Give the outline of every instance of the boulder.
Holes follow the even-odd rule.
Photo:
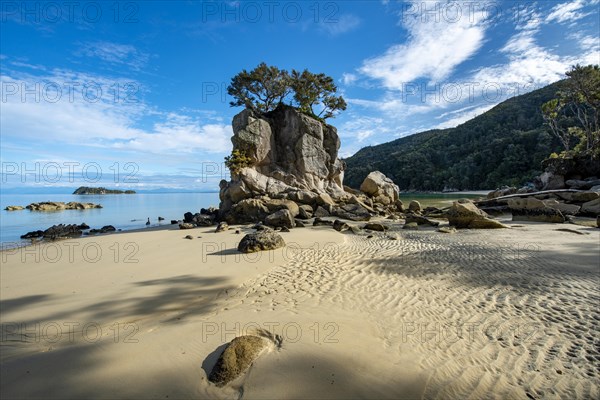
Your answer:
[[[229,225],[225,222],[223,221],[219,223],[215,231],[215,233],[217,233],[225,231],[229,229]]]
[[[409,203],[409,205],[408,210],[414,213],[420,213],[422,208],[420,202],[416,200],[414,200]]]
[[[600,215],[600,198],[596,199],[582,204],[581,208],[581,212],[585,214],[596,216]]]
[[[308,219],[312,218],[313,214],[313,209],[311,206],[307,205],[300,205],[299,207],[299,211],[298,218],[303,219]]]
[[[192,229],[196,227],[195,225],[191,223],[183,222],[184,223],[180,223],[179,226],[180,229]]]
[[[268,347],[268,343],[264,338],[250,335],[235,337],[227,346],[219,357],[208,378],[209,381],[221,387],[232,381],[245,372],[256,358],[260,355],[262,351]]]
[[[585,191],[583,192],[575,192],[557,193],[558,196],[564,200],[576,203],[583,203],[591,201],[600,198],[600,193],[592,191]]]
[[[380,223],[370,222],[363,226],[363,229],[367,230],[380,231],[382,232],[389,229],[389,227],[384,225]]]
[[[378,171],[373,171],[365,178],[360,187],[360,190],[372,198],[377,202],[386,205],[393,204],[399,199],[399,188],[392,180],[388,178],[382,173]]]
[[[539,179],[541,184],[541,190],[548,190],[565,189],[565,183],[564,176],[559,174],[555,174],[547,171],[540,175]]]
[[[214,215],[210,215],[198,213],[193,214],[190,212],[186,212],[184,215],[184,223],[191,224],[195,226],[212,226],[214,223]]]
[[[319,217],[317,217],[313,222],[313,226],[331,226],[333,223],[333,221],[325,220]]]
[[[319,205],[313,214],[314,217],[319,217],[321,218],[330,216],[330,213],[324,208],[320,206]]]
[[[4,209],[7,211],[15,211],[22,210],[25,208],[22,206],[8,206]]]
[[[311,191],[303,190],[293,191],[288,194],[288,198],[293,201],[298,203],[305,204],[313,204],[317,201],[318,194]]]
[[[335,206],[335,202],[331,197],[331,196],[326,193],[320,193],[316,199],[316,201],[317,205],[322,206],[328,208],[332,206]]]
[[[531,197],[525,198],[516,198],[508,200],[508,204],[513,216],[512,221],[530,221],[539,222],[562,223],[566,221],[562,213],[557,209],[549,207],[541,200]]]
[[[299,206],[293,201],[285,199],[271,199],[266,196],[263,200],[265,206],[266,206],[270,213],[281,210],[287,209],[293,217],[299,216]]]
[[[506,226],[497,221],[490,219],[486,213],[479,209],[469,200],[460,200],[453,203],[453,204],[446,213],[450,225],[460,229],[464,228],[473,229],[485,229],[506,228]]]
[[[295,225],[294,217],[288,209],[282,209],[270,215],[265,218],[265,225],[276,227],[282,227],[293,228]]]
[[[350,226],[344,222],[340,220],[335,220],[332,225],[333,229],[334,229],[339,232],[345,231],[350,229]]]
[[[554,199],[547,199],[542,202],[547,206],[555,209],[560,211],[564,215],[576,215],[580,211],[581,207],[577,205],[573,204],[566,204],[558,201]]]
[[[277,249],[285,246],[285,243],[282,237],[277,233],[271,230],[262,230],[255,233],[248,234],[243,237],[238,246],[238,251],[245,253],[251,253],[260,251]]]
[[[583,190],[588,190],[595,186],[600,185],[600,179],[593,179],[589,180],[567,180],[565,185],[572,189]]]
[[[339,207],[333,207],[331,214],[340,218],[355,221],[367,221],[371,218],[371,214],[367,208],[363,205],[359,203],[354,204],[346,204]]]
[[[300,228],[305,227],[305,223],[303,221],[296,219],[295,222],[295,226],[296,228]]]

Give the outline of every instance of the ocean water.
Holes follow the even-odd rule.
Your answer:
[[[100,228],[106,225],[112,225],[118,229],[127,230],[145,228],[147,219],[150,218],[151,226],[168,225],[171,219],[182,219],[185,212],[198,212],[202,208],[213,206],[218,207],[219,201],[218,193],[155,193],[157,194],[105,195],[37,194],[1,194],[0,199],[0,242],[4,248],[27,244],[29,241],[21,240],[20,236],[30,231],[39,230],[44,230],[53,225],[60,224],[78,224],[85,223],[92,228]],[[5,211],[4,208],[9,205],[18,205],[25,206],[32,203],[44,201],[77,202],[89,202],[103,205],[102,209],[68,210],[49,212],[31,211],[26,209],[21,211]],[[158,222],[158,216],[164,217],[164,221]]]

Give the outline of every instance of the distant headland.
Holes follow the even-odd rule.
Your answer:
[[[107,189],[103,187],[95,188],[82,186],[77,189],[72,193],[75,195],[93,195],[116,194],[136,194],[135,190],[117,190]]]

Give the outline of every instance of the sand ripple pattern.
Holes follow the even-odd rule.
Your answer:
[[[600,294],[600,278],[597,266],[576,266],[563,254],[549,254],[534,244],[523,244],[507,235],[500,242],[494,232],[463,232],[453,235],[424,232],[394,232],[399,240],[390,240],[385,233],[371,237],[349,235],[345,244],[294,252],[287,263],[245,284],[238,294],[251,304],[256,312],[283,307],[293,313],[301,312],[303,305],[332,309],[357,310],[374,317],[384,339],[383,345],[393,354],[410,349],[422,356],[417,362],[430,375],[423,397],[429,399],[532,398],[600,398]]]

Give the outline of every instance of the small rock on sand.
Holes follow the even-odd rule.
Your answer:
[[[235,379],[247,370],[253,362],[268,345],[267,341],[261,337],[249,335],[245,335],[233,339],[228,345],[220,356],[216,364],[213,368],[209,376],[209,380],[219,386],[223,386]]]

